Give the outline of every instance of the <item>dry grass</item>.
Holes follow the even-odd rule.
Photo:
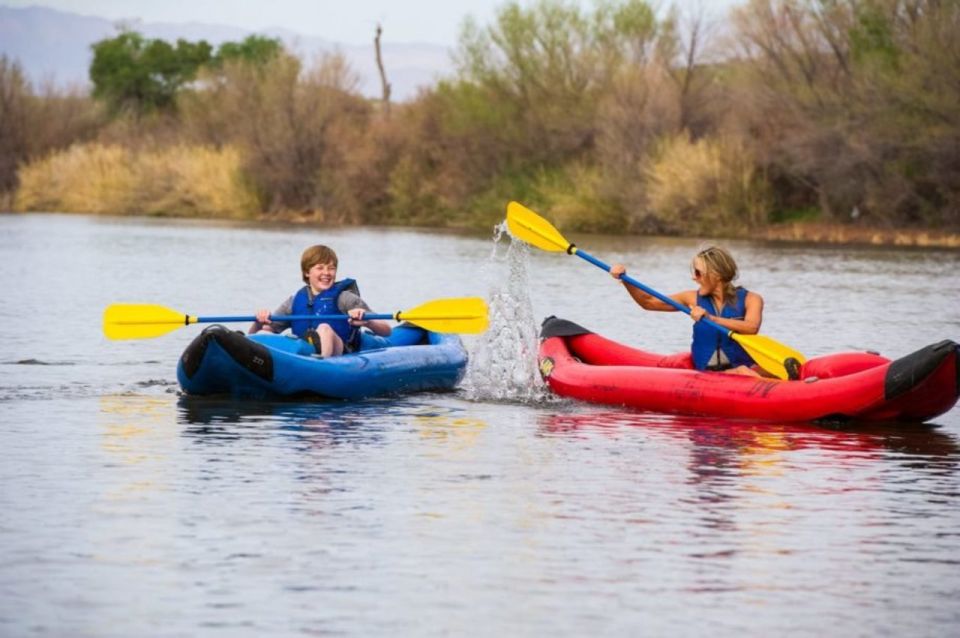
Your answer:
[[[765,228],[762,233],[762,238],[778,241],[825,243],[844,244],[860,244],[929,247],[960,248],[960,234],[944,231],[908,229],[884,229],[817,223],[793,223],[776,225]]]
[[[14,208],[21,211],[56,211],[123,215],[134,214],[244,218],[251,217],[259,211],[259,201],[243,176],[239,152],[232,148],[216,149],[198,146],[175,146],[149,151],[134,151],[118,146],[89,144],[74,146],[22,167],[19,173],[20,185],[15,197]]]
[[[692,142],[685,134],[662,140],[647,170],[646,181],[649,206],[660,219],[682,232],[734,233],[764,224],[769,210],[769,190],[764,181],[758,174],[752,157],[744,145],[734,140],[719,138],[706,138]]]

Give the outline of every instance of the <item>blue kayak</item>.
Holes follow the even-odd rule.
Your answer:
[[[235,397],[257,399],[308,396],[350,400],[383,395],[453,389],[464,376],[468,355],[459,336],[435,333],[407,325],[397,326],[387,338],[363,332],[358,351],[337,357],[319,358],[307,341],[286,335],[264,334],[246,335],[218,324],[205,329],[186,349],[178,362],[177,376],[182,389],[189,395],[231,395]]]

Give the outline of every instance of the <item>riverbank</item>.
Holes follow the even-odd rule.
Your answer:
[[[938,248],[960,248],[960,232],[950,232],[931,229],[885,228],[876,228],[817,222],[796,222],[787,224],[776,224],[735,236],[739,239],[757,239],[797,243],[817,243]],[[258,215],[257,220],[264,222],[295,224],[315,224],[319,223],[339,225],[336,220],[330,219],[321,213],[288,212],[283,212]],[[449,228],[448,225],[437,228]]]
[[[931,229],[899,229],[875,228],[810,222],[804,223],[780,224],[764,228],[757,233],[760,238],[773,241],[842,244],[863,244],[889,246],[960,248],[960,234]]]
[[[778,242],[801,243],[823,243],[837,245],[861,245],[933,248],[960,248],[960,233],[930,229],[881,228],[812,222],[796,222],[788,224],[777,224],[754,230],[749,233],[730,237],[738,239],[755,239]],[[240,220],[254,224],[321,225],[329,227],[349,227],[358,225],[346,223],[336,217],[318,212],[305,212],[285,211],[245,216]],[[409,225],[413,228],[464,230],[486,230],[488,225],[482,227],[456,225],[436,226]],[[0,199],[0,214],[30,214],[30,211],[12,211],[11,200]],[[197,219],[197,217],[154,213],[146,216],[159,217],[180,217]],[[77,211],[76,214],[109,214],[90,211]],[[234,217],[211,216],[207,219],[238,219]]]

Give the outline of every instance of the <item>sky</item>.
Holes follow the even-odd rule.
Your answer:
[[[385,39],[395,42],[424,42],[452,46],[457,42],[462,22],[470,14],[482,24],[489,23],[505,0],[0,0],[0,4],[12,7],[41,6],[114,20],[139,19],[145,22],[197,22],[234,26],[256,31],[273,27],[286,28],[304,35],[319,36],[325,39],[350,44],[369,43],[378,22],[383,26]],[[737,0],[677,0],[681,6],[703,5],[709,13],[722,12]],[[584,8],[591,8],[594,3],[588,0],[578,0]],[[529,0],[522,0],[520,4],[529,5]]]

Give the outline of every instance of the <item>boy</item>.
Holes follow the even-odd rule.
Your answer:
[[[272,313],[265,309],[256,311],[256,320],[249,330],[251,334],[262,331],[279,333],[290,327],[295,335],[312,343],[320,357],[338,356],[346,352],[353,352],[359,345],[359,327],[366,327],[379,336],[389,336],[392,328],[386,322],[377,320],[363,321],[364,314],[371,309],[360,296],[356,282],[352,279],[336,280],[338,258],[333,250],[323,245],[315,245],[305,250],[301,257],[302,278],[306,285],[292,295]],[[345,318],[328,321],[297,320],[292,322],[273,322],[268,318],[272,315],[320,315],[343,314]]]

